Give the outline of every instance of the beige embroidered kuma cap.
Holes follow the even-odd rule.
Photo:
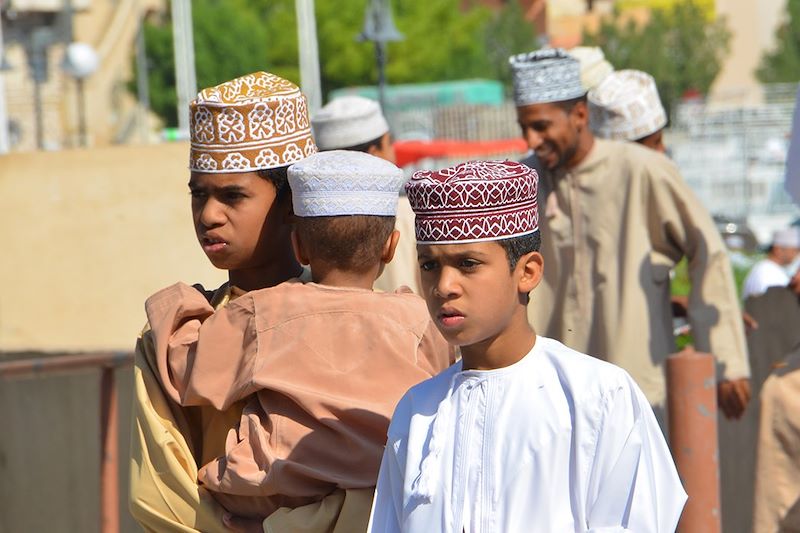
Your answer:
[[[282,167],[295,163],[318,151],[311,134],[306,99],[297,86],[289,81],[268,72],[256,72],[201,91],[190,105],[190,137],[191,141],[190,170],[215,173],[228,172],[242,172]]]

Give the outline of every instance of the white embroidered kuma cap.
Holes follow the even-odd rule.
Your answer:
[[[342,216],[353,215],[396,216],[399,191],[406,180],[402,170],[386,160],[361,152],[337,150],[316,153],[289,168],[287,173],[292,195],[294,214],[301,217]]]
[[[601,48],[595,47],[578,46],[568,50],[568,53],[578,60],[580,64],[580,70],[581,82],[586,91],[591,90],[597,86],[610,74],[615,70],[611,64],[605,57]]]
[[[667,123],[667,116],[660,99],[654,78],[645,72],[634,70],[621,70],[608,75],[601,84],[588,93],[590,126],[596,135],[602,138],[635,141],[648,136],[664,128]]]
[[[314,137],[320,150],[349,149],[380,138],[389,131],[389,126],[381,111],[380,105],[373,100],[358,96],[343,96],[333,100],[319,110],[311,120]]]
[[[790,227],[784,229],[778,230],[773,233],[772,245],[785,248],[800,248],[800,228],[794,227]]]

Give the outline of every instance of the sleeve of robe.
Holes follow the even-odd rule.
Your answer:
[[[641,533],[674,533],[686,499],[686,494],[681,484],[669,450],[647,400],[631,378],[627,379],[606,396],[587,485],[587,528],[590,533],[632,532]]]
[[[750,371],[741,313],[729,258],[724,244],[708,212],[682,178],[676,166],[666,158],[660,157],[646,169],[641,170],[648,179],[649,227],[654,251],[677,261],[683,256],[687,258],[691,289],[688,308],[688,317],[691,325],[695,348],[699,351],[714,354],[721,368],[720,379],[735,379],[749,377]]]
[[[169,398],[163,393],[155,371],[154,346],[149,332],[145,332],[137,343],[135,358],[131,441],[130,486],[129,508],[132,515],[146,532],[188,532],[199,531],[212,533],[228,531],[221,519],[223,510],[204,489],[198,486],[196,465],[190,446],[184,436],[187,426],[178,409],[173,410]]]
[[[402,529],[401,518],[403,514],[404,496],[404,479],[406,467],[405,463],[407,439],[396,436],[393,427],[408,428],[411,412],[406,398],[401,399],[393,416],[389,429],[387,442],[381,462],[369,524],[367,529],[367,533],[400,533]]]
[[[145,307],[154,338],[158,373],[165,391],[172,400],[185,406],[210,405],[223,411],[255,390],[251,378],[258,348],[251,294],[247,294],[216,310],[209,303],[199,291],[183,283],[178,283],[156,293],[147,300]]]

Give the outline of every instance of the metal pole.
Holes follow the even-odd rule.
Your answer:
[[[178,129],[185,135],[189,130],[189,104],[196,94],[197,90],[191,9],[191,0],[171,0],[173,31],[173,39],[176,76]]]
[[[318,45],[314,6],[314,0],[295,0],[296,9],[300,66],[301,88],[307,99],[311,116],[321,107],[322,98],[321,91],[320,70],[318,52]]]
[[[10,152],[10,146],[7,107],[5,88],[4,72],[0,69],[0,155]],[[2,33],[2,13],[0,13],[0,61],[5,58],[4,43]]]
[[[385,117],[387,113],[386,108],[385,86],[386,86],[385,68],[386,62],[385,43],[381,41],[375,41],[375,48],[378,71],[378,96],[381,109]]]
[[[100,395],[101,475],[100,483],[101,501],[101,533],[119,533],[118,454],[117,396],[115,388],[115,369],[111,367],[104,367],[101,374]]]
[[[140,21],[136,44],[137,93],[139,111],[138,124],[142,143],[149,143],[148,117],[150,109],[149,88],[149,81],[146,52],[144,30],[144,19],[143,16]]]
[[[41,89],[41,83],[38,79],[34,79],[34,101],[35,123],[36,147],[42,151],[44,148],[44,131],[43,108]]]
[[[717,414],[717,407],[715,361],[712,355],[695,352],[691,347],[669,357],[666,364],[670,445],[679,473],[689,497],[678,526],[679,533],[721,533]]]
[[[84,82],[83,78],[76,78],[77,90],[78,121],[79,121],[78,127],[79,133],[79,146],[84,147],[88,146],[87,127],[85,97]]]

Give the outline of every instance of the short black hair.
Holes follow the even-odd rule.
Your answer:
[[[360,144],[345,148],[341,150],[360,152],[368,153],[371,148],[378,149],[382,148],[381,147],[382,140],[385,134],[385,133],[374,139]]]
[[[290,189],[288,185],[288,171],[289,165],[285,166],[265,169],[260,169],[256,172],[260,177],[270,181],[276,189],[276,200],[280,201],[287,196],[288,192]]]
[[[359,273],[364,273],[380,262],[384,245],[395,228],[395,216],[355,215],[346,215],[342,216],[296,217],[295,230],[308,249],[311,260],[323,261],[341,270]]]
[[[516,237],[508,238],[496,241],[502,246],[506,253],[509,262],[510,268],[513,271],[522,256],[532,252],[539,252],[541,241],[540,230],[535,232]]]
[[[581,96],[576,98],[557,102],[553,103],[567,113],[571,112],[576,105],[581,102],[587,105],[587,94],[589,93],[585,93]]]

